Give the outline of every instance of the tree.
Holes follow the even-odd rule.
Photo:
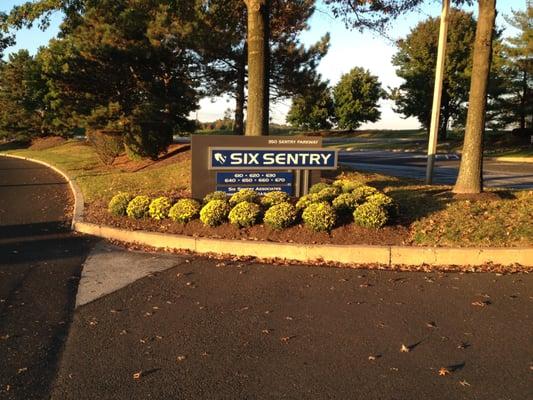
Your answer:
[[[501,120],[502,125],[518,124],[519,132],[524,135],[527,135],[527,128],[533,128],[533,103],[531,89],[533,85],[533,28],[531,21],[533,18],[533,6],[529,2],[525,11],[514,11],[511,17],[506,18],[507,22],[519,31],[516,35],[507,39],[504,48],[507,58],[507,63],[502,67],[504,68],[508,79],[507,84],[507,95],[502,97],[498,102],[497,106],[500,111],[499,119]]]
[[[245,0],[248,13],[248,21],[247,25],[248,29],[247,41],[248,55],[248,105],[246,131],[246,135],[251,136],[257,136],[268,135],[269,113],[269,67],[270,63],[269,52],[270,0]]]
[[[0,131],[3,131],[13,138],[18,137],[30,138],[44,133],[43,123],[45,114],[44,105],[44,98],[46,91],[45,83],[41,78],[39,66],[27,50],[21,50],[10,55],[7,63],[0,67]]]
[[[2,27],[7,19],[7,15],[5,13],[1,12],[0,13],[0,64],[1,64],[3,56],[3,52],[5,49],[13,44],[13,39],[12,35],[9,35],[4,32],[3,33]]]
[[[495,6],[495,0],[478,0],[478,19],[474,47],[472,73],[469,98],[469,104],[462,155],[457,181],[453,189],[453,193],[480,193],[483,189],[482,165],[483,161],[483,135],[485,127],[485,115],[487,100],[487,92],[492,50],[492,41],[494,29],[496,11]]]
[[[318,79],[304,92],[292,98],[292,104],[286,119],[291,125],[305,129],[316,130],[331,128],[334,120],[334,105],[330,89],[328,86],[329,82],[323,82]]]
[[[416,117],[424,128],[429,131],[431,116],[435,72],[437,53],[440,18],[430,18],[420,23],[405,37],[397,42],[398,52],[394,55],[392,62],[397,68],[395,73],[405,81],[397,88],[393,89],[390,96],[395,102],[396,106],[395,111],[400,113],[407,117]],[[440,116],[439,137],[445,140],[447,127],[450,120],[456,123],[461,121],[465,114],[465,104],[468,98],[468,84],[470,77],[472,54],[471,50],[475,35],[476,23],[472,14],[452,8],[450,15],[444,77]]]
[[[355,67],[349,72],[342,75],[340,80],[333,90],[333,94],[335,111],[335,115],[339,128],[353,130],[358,128],[363,122],[376,122],[380,116],[380,112],[378,108],[378,103],[380,99],[385,97],[385,93],[381,86],[377,76],[372,75],[369,71],[359,67]]]
[[[211,0],[202,10],[200,20],[199,50],[204,58],[206,66],[204,85],[207,95],[214,96],[228,94],[235,98],[235,121],[234,132],[241,135],[244,131],[244,111],[246,107],[246,94],[245,89],[248,75],[247,64],[247,10],[243,0]],[[325,35],[315,44],[306,49],[299,41],[298,35],[304,30],[308,29],[307,22],[314,11],[314,0],[271,0],[269,20],[269,56],[270,62],[268,68],[269,101],[276,101],[287,98],[299,93],[314,80],[316,68],[320,60],[327,52],[329,45],[329,35]]]
[[[105,129],[122,130],[129,154],[154,158],[170,144],[174,130],[185,130],[190,124],[188,114],[197,108],[196,80],[194,75],[198,61],[188,42],[191,29],[189,24],[191,3],[181,2],[179,6],[171,7],[172,1],[163,2],[154,0],[131,2],[124,0],[102,0],[94,3],[94,7],[87,2],[82,14],[74,15],[63,24],[62,38],[52,41],[49,47],[40,54],[44,66],[43,70],[52,90],[49,100],[57,111],[61,107],[66,107],[70,114],[69,118],[59,121],[55,117],[55,124],[69,124],[73,127],[83,125],[91,129]]]
[[[454,193],[480,193],[482,189],[482,141],[485,125],[485,116],[487,101],[487,92],[495,15],[495,0],[478,0],[478,18],[476,29],[468,110],[463,151],[458,179],[454,188]],[[389,23],[403,13],[414,9],[422,4],[425,0],[382,0],[378,1],[362,0],[325,0],[332,8],[335,15],[343,17],[347,25],[355,28],[381,30],[385,29]],[[456,0],[454,4],[463,4],[468,0]]]

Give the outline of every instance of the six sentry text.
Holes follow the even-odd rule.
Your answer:
[[[211,169],[217,169],[248,168],[259,168],[316,169],[328,169],[336,167],[336,150],[313,149],[305,150],[300,149],[296,150],[271,150],[211,148]]]

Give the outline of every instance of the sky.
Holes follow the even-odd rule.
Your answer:
[[[317,41],[327,32],[331,34],[330,48],[327,55],[322,60],[318,69],[319,73],[333,85],[337,83],[342,75],[357,66],[366,68],[381,81],[383,88],[396,87],[401,84],[401,79],[396,76],[391,60],[396,51],[394,40],[406,36],[417,23],[429,17],[439,16],[442,2],[434,0],[427,0],[419,10],[401,17],[396,21],[388,33],[389,39],[367,31],[363,33],[346,29],[343,22],[333,17],[328,7],[318,1],[316,10],[309,22],[310,29],[302,34],[301,41],[307,46]],[[28,49],[33,55],[40,46],[46,45],[49,40],[57,35],[62,16],[58,13],[53,16],[49,29],[43,32],[36,27],[30,30],[24,29],[17,32],[17,44],[8,49],[7,53],[23,48]],[[393,112],[393,102],[384,100],[380,102],[381,119],[375,123],[362,124],[361,129],[415,129],[421,127],[415,118],[405,118],[401,115]],[[204,122],[222,118],[225,110],[234,107],[234,102],[228,98],[206,99],[200,100],[200,110],[193,116]],[[497,0],[497,26],[505,28],[504,37],[515,33],[505,22],[503,16],[510,15],[511,11],[525,9],[527,0]],[[290,105],[290,99],[279,103],[271,105],[271,119],[277,123],[285,123],[285,117]],[[7,12],[15,5],[23,4],[26,0],[0,0],[0,11]],[[465,9],[476,12],[476,7],[462,7]]]

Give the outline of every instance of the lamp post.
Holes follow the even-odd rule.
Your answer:
[[[438,48],[433,99],[431,120],[429,136],[426,172],[426,184],[431,184],[433,179],[433,174],[436,152],[440,113],[443,79],[447,38],[449,6],[451,0],[443,0],[440,22],[440,26]]]

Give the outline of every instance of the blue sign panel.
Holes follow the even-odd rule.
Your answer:
[[[289,169],[293,170],[334,169],[337,167],[337,150],[313,149],[286,149],[242,148],[209,148],[209,168],[225,170],[231,169],[246,170],[255,169],[272,170]]]
[[[217,191],[222,191],[229,194],[233,194],[240,190],[245,189],[251,189],[255,191],[260,195],[263,195],[270,192],[277,191],[281,191],[286,193],[291,196],[293,195],[293,189],[291,185],[280,185],[258,186],[243,186],[239,185],[233,186],[227,186],[217,185],[216,188]]]
[[[293,174],[289,172],[273,172],[218,172],[216,175],[216,183],[224,185],[279,185],[292,184],[293,178]]]

